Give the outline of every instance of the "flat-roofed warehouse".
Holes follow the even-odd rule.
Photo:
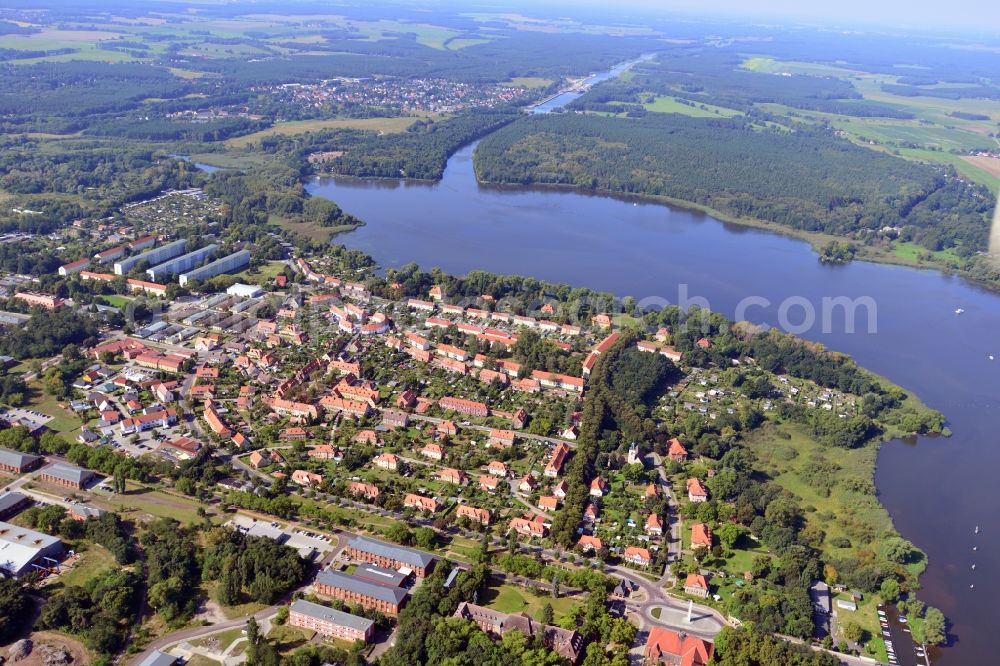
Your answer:
[[[18,577],[33,570],[37,566],[44,567],[55,566],[63,552],[63,545],[61,539],[5,522],[0,522],[0,570],[9,576]]]
[[[351,558],[382,567],[396,569],[409,568],[416,576],[425,577],[433,567],[434,559],[432,555],[419,551],[364,537],[356,537],[348,543],[347,553]]]

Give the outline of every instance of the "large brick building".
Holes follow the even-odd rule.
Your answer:
[[[315,586],[318,593],[328,597],[339,599],[349,604],[358,604],[365,608],[377,610],[387,615],[395,616],[399,613],[407,594],[404,590],[377,584],[361,578],[349,575],[345,573],[327,570],[320,573],[317,577]]]
[[[346,550],[348,556],[356,560],[392,569],[410,569],[417,577],[425,577],[431,570],[435,561],[433,556],[423,552],[363,537],[356,537],[350,541]]]
[[[473,622],[483,631],[495,636],[502,637],[508,632],[516,629],[530,641],[537,638],[549,649],[555,652],[565,659],[574,664],[579,660],[584,648],[584,638],[576,631],[537,622],[525,613],[509,614],[462,601],[454,615]]]
[[[54,485],[80,490],[87,486],[96,475],[93,471],[87,470],[73,465],[62,463],[58,463],[46,469],[41,472],[38,477],[40,481]]]
[[[0,448],[0,471],[10,472],[17,474],[23,473],[31,470],[37,467],[43,459],[40,457],[5,448]]]
[[[290,625],[310,629],[328,637],[332,637],[349,641],[361,640],[367,643],[370,639],[374,632],[374,622],[369,619],[357,616],[304,600],[300,599],[291,604],[288,621]]]

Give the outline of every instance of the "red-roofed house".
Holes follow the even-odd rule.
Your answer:
[[[712,544],[712,533],[709,527],[703,523],[696,523],[691,526],[691,544],[692,548],[711,548]]]
[[[625,548],[623,559],[629,563],[638,566],[646,567],[650,565],[652,561],[651,555],[647,549],[638,547],[629,546]]]
[[[714,643],[689,634],[681,633],[662,627],[653,627],[649,634],[643,655],[649,664],[668,664],[672,666],[706,666],[711,660],[714,655]]]
[[[689,501],[697,503],[704,502],[708,500],[708,491],[700,479],[696,478],[689,478],[687,481],[687,489]]]
[[[486,526],[490,524],[491,520],[491,515],[488,510],[467,505],[461,505],[457,510],[456,514],[458,518],[464,517],[473,522]]]
[[[656,513],[651,513],[648,517],[645,524],[645,530],[648,535],[657,537],[662,536],[663,530],[663,525],[661,520]]]
[[[668,457],[675,462],[683,462],[687,460],[688,456],[688,452],[679,439],[673,438],[667,443],[669,444],[668,453]]]
[[[684,587],[684,591],[688,594],[702,598],[706,598],[709,593],[709,589],[708,584],[704,576],[700,574],[688,574]]]

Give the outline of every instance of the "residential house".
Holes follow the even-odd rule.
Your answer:
[[[696,574],[692,573],[687,575],[684,587],[685,593],[702,598],[706,598],[709,594],[709,589],[708,584],[704,576],[700,574]]]

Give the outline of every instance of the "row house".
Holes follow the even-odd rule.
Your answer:
[[[371,500],[377,499],[381,493],[378,487],[373,484],[356,481],[349,484],[349,491],[352,495],[365,497],[366,499]]]
[[[455,515],[459,518],[466,518],[473,522],[487,527],[491,521],[491,515],[488,510],[467,505],[460,505]]]
[[[213,432],[221,437],[227,437],[231,435],[231,430],[223,420],[212,401],[206,401],[203,417]]]
[[[482,403],[465,399],[447,396],[439,399],[438,404],[441,409],[447,411],[454,411],[471,416],[480,417],[484,417],[489,416],[490,411],[488,406]]]
[[[409,508],[420,511],[425,511],[433,513],[438,511],[441,507],[439,502],[434,498],[426,497],[411,493],[405,496],[403,504],[404,508]]]
[[[434,366],[450,372],[462,375],[466,375],[468,371],[468,366],[464,362],[443,357],[435,357],[432,363]]]
[[[281,398],[272,398],[266,401],[272,411],[280,415],[285,415],[302,419],[311,419],[316,420],[319,416],[319,410],[316,405],[288,400]]]
[[[566,460],[571,449],[567,443],[559,442],[554,449],[551,457],[544,470],[544,475],[551,478],[555,478],[560,474],[562,467]]]
[[[154,428],[165,428],[169,427],[177,422],[177,414],[175,408],[155,411],[130,418],[124,419],[120,424],[120,428],[122,435],[145,431]]]
[[[566,375],[536,370],[532,372],[531,378],[536,380],[543,386],[547,388],[554,388],[576,392],[582,392],[584,387],[584,382],[582,378],[574,377]]]
[[[350,400],[333,396],[324,396],[320,401],[320,406],[328,412],[332,414],[343,413],[358,418],[362,418],[371,412],[371,407],[369,403],[355,400]]]
[[[514,531],[520,535],[531,538],[536,537],[542,538],[547,536],[548,530],[545,524],[524,518],[511,518],[509,529]]]

